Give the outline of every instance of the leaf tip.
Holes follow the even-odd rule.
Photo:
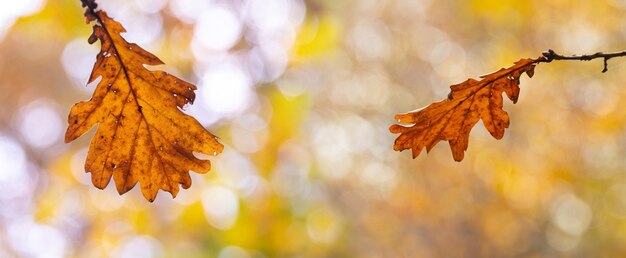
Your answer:
[[[464,158],[464,152],[463,150],[459,151],[454,151],[453,149],[453,159],[457,162],[461,162]]]
[[[409,123],[413,123],[413,117],[411,113],[410,112],[408,113],[398,114],[394,116],[394,119],[396,123],[402,123],[406,124]]]
[[[64,138],[64,143],[69,143],[79,137],[76,135],[76,131],[70,124],[66,130],[66,132]]]
[[[177,195],[178,191],[178,189],[175,191],[170,191],[170,193],[172,197],[172,199],[175,199]]]
[[[414,147],[411,149],[412,153],[412,158],[414,159],[418,157],[421,152],[421,149],[416,146],[417,147]]]
[[[400,125],[396,124],[394,124],[389,127],[389,131],[394,134],[400,133],[404,127]]]
[[[526,71],[526,73],[530,79],[531,78],[534,76],[534,68],[535,66],[534,65]]]
[[[157,188],[157,192],[151,193],[150,195],[146,195],[144,192],[144,197],[148,202],[152,203],[154,202],[156,198],[158,193],[158,189]]]
[[[98,38],[94,32],[93,35],[92,33],[88,39],[88,43],[90,44],[94,44],[97,40]]]

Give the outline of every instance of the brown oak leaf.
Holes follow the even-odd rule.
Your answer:
[[[395,124],[390,127],[390,132],[401,134],[395,139],[394,150],[401,151],[411,148],[413,157],[417,157],[425,146],[428,153],[439,141],[448,141],[455,161],[461,161],[464,157],[464,152],[468,149],[469,134],[474,125],[481,119],[486,128],[494,138],[499,139],[503,137],[505,129],[509,127],[509,115],[502,109],[503,105],[502,93],[505,92],[509,99],[516,103],[519,95],[519,78],[525,72],[529,77],[533,77],[535,64],[545,59],[521,59],[510,67],[501,69],[493,73],[481,76],[481,80],[469,79],[459,84],[453,85],[447,99],[408,113],[395,115],[395,119],[400,123],[413,125],[409,127]]]
[[[104,189],[113,177],[118,193],[123,194],[131,189],[139,182],[143,196],[151,202],[155,199],[159,189],[169,192],[175,197],[181,184],[185,190],[191,186],[190,170],[203,174],[210,170],[210,161],[196,158],[192,152],[197,152],[216,155],[222,151],[223,145],[193,117],[184,114],[181,110],[185,104],[192,104],[195,98],[196,86],[162,71],[150,71],[143,66],[164,64],[160,59],[133,43],[129,43],[119,35],[125,31],[122,25],[109,17],[103,11],[85,13],[88,22],[96,21],[89,43],[101,40],[101,48],[89,79],[90,83],[102,76],[90,100],[77,103],[71,109],[68,120],[69,124],[65,137],[65,143],[70,142],[79,137],[98,124],[98,129],[90,144],[85,165],[85,171],[91,174],[92,182],[97,188]]]

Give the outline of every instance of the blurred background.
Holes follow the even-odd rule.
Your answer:
[[[154,203],[147,203],[136,188],[119,197],[112,182],[104,191],[94,188],[83,166],[92,132],[69,144],[63,143],[67,115],[73,103],[90,98],[94,85],[85,86],[100,45],[86,43],[93,28],[85,23],[79,0],[0,0],[0,257],[207,257],[230,258],[293,257],[618,257],[626,254],[626,107],[619,102],[626,99],[626,58],[609,60],[609,71],[602,75],[602,61],[539,63],[533,80],[523,76],[519,104],[505,103],[512,122],[502,141],[493,140],[480,123],[474,128],[464,162],[454,162],[447,143],[441,143],[429,153],[412,160],[410,152],[393,152],[394,135],[387,132],[395,114],[412,110],[446,98],[450,85],[508,66],[522,57],[536,57],[549,48],[565,55],[624,50],[626,43],[626,1],[400,0],[389,1],[277,0],[97,0],[98,4],[128,29],[124,37],[159,56],[168,65],[157,67],[198,85],[196,104],[185,108],[227,145],[223,154],[211,158],[214,166],[209,175],[192,174],[193,186],[174,199],[163,191]]]

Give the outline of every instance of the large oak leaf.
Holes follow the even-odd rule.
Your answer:
[[[398,151],[411,149],[413,158],[417,157],[425,146],[428,153],[439,141],[448,141],[455,161],[461,161],[464,157],[464,152],[468,149],[469,134],[474,125],[481,119],[486,128],[494,138],[499,139],[503,137],[505,129],[509,127],[509,116],[503,109],[503,102],[502,93],[504,92],[516,104],[519,94],[519,77],[526,72],[530,78],[534,73],[534,68],[539,59],[521,59],[512,66],[487,75],[481,76],[481,80],[469,79],[462,83],[450,87],[451,91],[447,99],[432,104],[424,108],[403,114],[396,115],[395,119],[400,123],[413,125],[409,127],[395,124],[390,127],[391,132],[400,134],[395,141],[394,149]]]
[[[150,71],[143,66],[164,64],[160,59],[135,44],[128,42],[119,35],[125,31],[121,24],[108,17],[106,12],[86,13],[87,21],[98,21],[89,40],[93,44],[98,38],[101,42],[101,48],[88,83],[102,77],[89,101],[79,102],[73,106],[69,115],[69,124],[65,137],[65,142],[70,142],[79,137],[98,124],[98,129],[90,145],[85,165],[85,171],[91,173],[93,185],[101,189],[106,188],[112,176],[119,194],[126,193],[139,182],[144,197],[151,202],[155,199],[159,189],[170,192],[174,198],[179,190],[179,185],[186,189],[191,186],[190,170],[203,174],[210,170],[210,161],[196,158],[193,152],[218,155],[224,146],[194,118],[183,113],[180,109],[185,105],[194,101],[196,86],[162,71]]]

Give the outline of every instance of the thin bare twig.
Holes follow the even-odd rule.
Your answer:
[[[594,54],[577,56],[578,55],[570,56],[564,56],[557,53],[551,49],[547,51],[542,53],[544,59],[538,59],[537,62],[550,62],[554,60],[572,60],[585,61],[589,61],[594,59],[603,58],[603,62],[604,66],[602,72],[604,73],[608,71],[608,60],[615,57],[621,57],[626,56],[626,51],[607,53],[599,52]]]
[[[95,10],[96,10],[98,5],[97,4],[95,1],[96,0],[81,0],[82,6],[83,7],[87,7],[86,13],[90,14],[91,15],[95,16]]]

